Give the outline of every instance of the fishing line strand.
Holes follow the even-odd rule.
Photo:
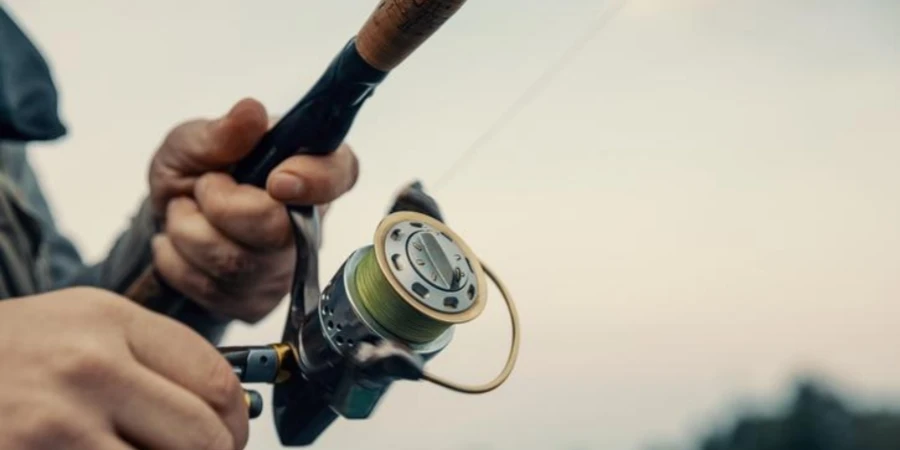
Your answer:
[[[550,65],[505,111],[500,117],[465,150],[432,186],[432,191],[436,192],[445,185],[469,162],[479,149],[494,136],[510,121],[547,87],[556,75],[560,73],[586,46],[621,10],[629,0],[623,0],[611,8],[605,10],[583,35],[576,39],[556,62]]]

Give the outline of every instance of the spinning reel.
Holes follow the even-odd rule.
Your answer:
[[[320,293],[318,286],[317,248],[319,240],[318,218],[313,208],[291,209],[298,249],[298,257],[290,311],[281,343],[256,347],[220,347],[243,383],[274,383],[272,406],[280,440],[287,446],[309,445],[338,417],[361,420],[369,417],[391,384],[397,380],[426,380],[463,393],[485,393],[501,385],[511,373],[517,356],[519,341],[517,311],[505,287],[455,232],[442,222],[436,203],[416,183],[401,193],[391,212],[379,223],[372,243],[353,252]],[[489,278],[494,282],[508,304],[513,333],[510,353],[503,371],[491,382],[478,386],[463,386],[429,373],[425,368],[426,362],[441,352],[451,342],[455,326],[476,319],[486,306]],[[259,394],[250,394],[253,413],[258,414],[263,406]]]
[[[370,416],[389,386],[396,380],[424,380],[464,393],[484,393],[501,385],[509,377],[517,357],[519,341],[517,312],[505,287],[466,244],[444,222],[436,202],[415,183],[400,193],[389,213],[378,226],[372,243],[352,253],[323,290],[319,289],[318,251],[320,240],[319,218],[314,207],[288,207],[298,250],[290,310],[280,343],[264,346],[220,348],[242,383],[273,383],[272,407],[279,436],[286,446],[310,445],[336,418],[363,419]],[[295,153],[326,154],[335,150],[344,139],[363,104],[386,77],[461,8],[465,0],[381,0],[360,30],[340,51],[308,93],[257,143],[249,155],[229,170],[237,182],[263,187],[272,169]],[[512,345],[506,366],[494,381],[478,386],[460,385],[427,372],[424,365],[450,344],[456,326],[477,319],[486,305],[489,279],[494,282],[507,303],[512,324]],[[157,277],[150,266],[129,290],[127,295],[142,305],[185,299],[170,290]],[[245,391],[252,418],[259,415],[263,407],[262,397],[255,391]]]

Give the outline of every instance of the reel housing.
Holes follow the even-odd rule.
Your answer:
[[[389,215],[379,224],[372,244],[354,251],[324,288],[317,307],[303,325],[298,353],[299,370],[324,393],[330,410],[321,415],[335,414],[350,419],[368,418],[392,382],[397,379],[422,379],[425,362],[435,356],[451,342],[455,325],[473,320],[484,310],[487,295],[486,276],[479,260],[465,242],[443,223],[423,214],[412,212],[396,212]],[[307,428],[304,424],[294,423],[301,428]]]
[[[370,416],[392,383],[397,380],[425,380],[459,392],[474,394],[487,392],[501,385],[511,373],[517,357],[519,341],[517,313],[508,291],[460,237],[443,222],[435,204],[422,202],[433,201],[415,184],[400,197],[392,210],[377,227],[372,244],[353,251],[321,292],[318,285],[319,218],[314,208],[302,207],[289,208],[298,249],[291,308],[281,343],[268,346],[221,348],[243,383],[263,382],[274,384],[272,402],[276,431],[285,446],[308,446],[338,418],[364,419]],[[492,280],[506,301],[512,325],[512,341],[509,356],[502,372],[491,382],[478,386],[464,386],[429,373],[424,365],[450,344],[456,326],[476,319],[485,309],[488,289],[487,279]],[[259,412],[261,401],[255,401],[255,413]]]

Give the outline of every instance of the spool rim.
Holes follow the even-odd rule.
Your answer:
[[[485,309],[487,297],[487,282],[485,272],[476,255],[464,240],[444,223],[424,214],[407,211],[400,211],[388,215],[379,223],[374,235],[374,249],[377,263],[385,278],[401,299],[418,312],[432,319],[450,324],[466,323],[478,317]],[[477,286],[476,296],[471,306],[467,310],[457,313],[446,313],[435,310],[422,303],[410,294],[390,269],[387,256],[385,252],[385,243],[391,229],[396,225],[404,221],[421,222],[441,232],[446,233],[463,252],[471,264],[476,278]]]

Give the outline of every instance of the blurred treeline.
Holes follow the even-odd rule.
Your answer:
[[[747,415],[738,417],[734,424],[701,440],[696,450],[900,450],[900,408],[893,411],[867,411],[860,408],[852,408],[825,385],[810,381],[800,381],[796,387],[793,400],[782,413],[770,415]]]

